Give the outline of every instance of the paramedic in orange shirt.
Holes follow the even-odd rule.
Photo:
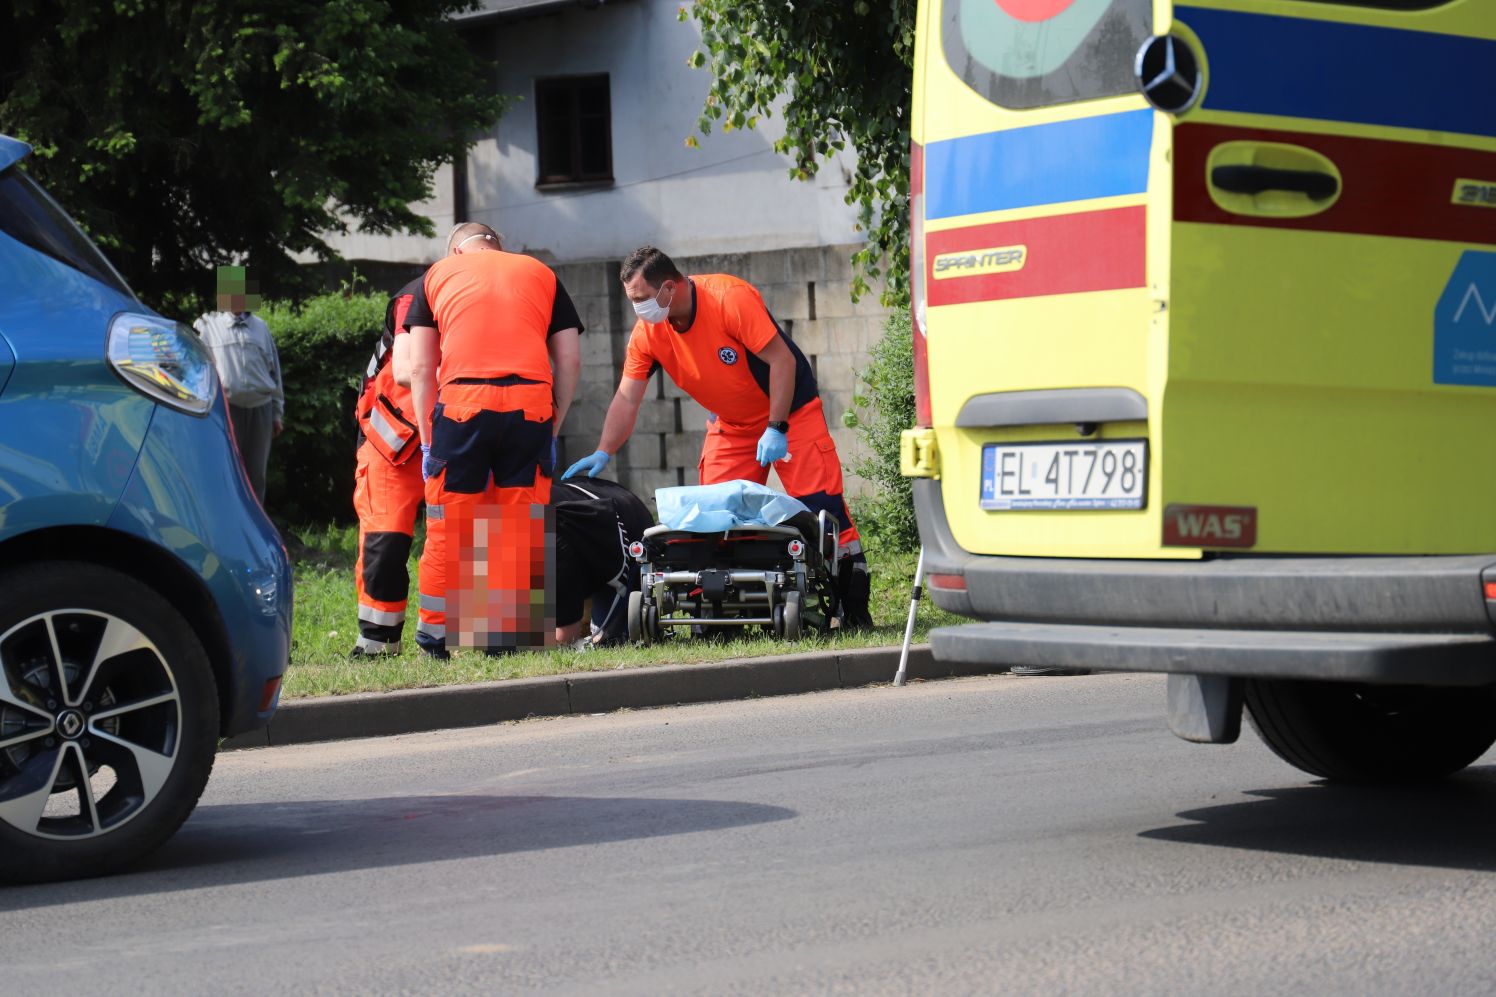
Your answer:
[[[702,485],[741,479],[764,483],[773,464],[786,491],[816,512],[825,510],[840,523],[838,585],[844,625],[872,626],[869,609],[870,579],[858,532],[844,501],[842,471],[809,363],[795,344],[780,330],[755,287],[738,278],[722,274],[683,276],[667,255],[653,246],[644,246],[629,254],[619,275],[638,317],[629,342],[621,382],[608,411],[597,451],[569,467],[564,479],[583,472],[596,476],[631,435],[650,374],[661,367],[683,391],[710,411],[698,476]]]
[[[499,652],[554,643],[553,610],[532,596],[546,588],[545,509],[550,497],[556,435],[573,398],[580,371],[580,320],[572,300],[554,272],[534,258],[504,251],[498,234],[484,224],[463,222],[449,237],[449,255],[428,269],[404,321],[409,333],[409,374],[422,443],[428,521],[443,520],[434,546],[429,535],[419,567],[420,617],[416,641],[428,654],[447,655],[449,621],[463,625],[454,643]],[[476,602],[449,606],[454,598]]]
[[[383,332],[367,368],[364,389],[357,402],[355,412],[359,435],[353,503],[360,522],[356,581],[359,636],[350,655],[355,658],[399,653],[409,587],[408,563],[414,527],[424,496],[418,430],[411,391],[395,380],[396,329],[401,331],[420,278],[404,286],[388,303]],[[405,346],[406,336],[397,341]]]

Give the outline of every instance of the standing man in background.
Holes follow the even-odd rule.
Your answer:
[[[407,337],[396,337],[423,278],[418,278],[401,289],[388,303],[382,334],[367,368],[364,387],[355,408],[358,436],[354,505],[359,521],[359,543],[356,576],[359,636],[349,656],[355,658],[399,653],[409,588],[408,560],[412,544],[414,527],[424,496],[419,434],[411,390],[395,381],[395,345],[408,346]]]
[[[448,256],[434,264],[416,289],[404,323],[409,335],[409,378],[422,444],[428,522],[443,520],[443,529],[429,533],[419,566],[420,616],[416,640],[425,652],[442,658],[447,652],[449,623],[458,623],[457,646],[480,646],[492,652],[552,645],[555,638],[551,593],[546,591],[546,506],[550,499],[556,437],[574,395],[580,372],[580,320],[573,302],[554,272],[533,258],[504,251],[498,234],[484,224],[463,222],[449,235]]]
[[[206,313],[196,320],[193,326],[211,352],[225,395],[240,457],[254,491],[263,506],[266,494],[266,471],[272,439],[283,431],[284,393],[277,349],[266,323],[252,312],[260,306],[260,296],[245,267],[221,266],[217,268],[216,294],[219,311]]]
[[[573,464],[563,477],[598,474],[631,436],[648,380],[656,368],[663,368],[676,385],[711,412],[699,465],[699,482],[704,485],[742,479],[764,484],[772,464],[787,492],[814,512],[826,511],[839,522],[838,592],[844,626],[870,626],[870,579],[858,532],[844,501],[842,468],[824,415],[815,378],[803,353],[779,328],[754,286],[726,274],[684,276],[662,250],[646,245],[632,252],[621,266],[620,279],[638,317],[629,341],[620,384],[607,412],[597,451]]]

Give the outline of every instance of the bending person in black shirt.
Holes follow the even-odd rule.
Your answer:
[[[627,488],[602,478],[581,478],[553,483],[551,499],[555,514],[556,632],[558,646],[574,643],[582,634],[583,606],[589,595],[592,599],[592,644],[620,643],[627,638],[627,595],[639,587],[639,564],[628,556],[627,547],[655,523],[647,506]]]

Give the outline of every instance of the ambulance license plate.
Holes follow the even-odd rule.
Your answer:
[[[1087,442],[1048,442],[1017,444],[988,444],[983,447],[980,506],[989,510],[1134,510],[1146,507],[1147,445],[1146,439]]]

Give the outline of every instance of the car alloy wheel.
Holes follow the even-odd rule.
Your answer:
[[[64,609],[32,615],[0,635],[0,821],[17,831],[40,838],[70,840],[95,837],[119,828],[145,810],[160,793],[175,765],[182,725],[182,702],[175,677],[164,653],[132,624],[108,613],[79,609]]]

